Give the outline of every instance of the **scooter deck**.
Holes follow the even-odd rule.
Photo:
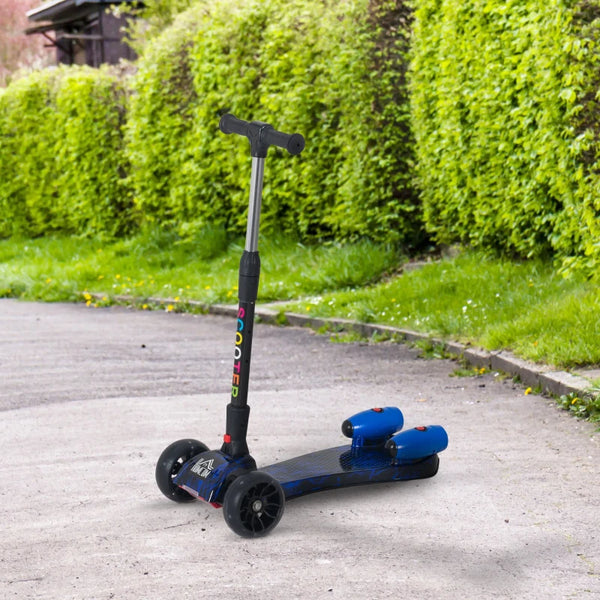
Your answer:
[[[268,473],[278,481],[282,487],[287,500],[311,493],[344,487],[376,483],[426,478],[434,476],[438,472],[439,459],[437,454],[409,463],[398,463],[390,457],[389,453],[380,449],[352,448],[350,444],[314,452],[264,467],[259,467],[261,471]]]

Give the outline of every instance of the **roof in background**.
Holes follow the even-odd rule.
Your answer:
[[[60,20],[86,12],[99,5],[110,5],[126,3],[132,3],[136,0],[50,0],[40,6],[31,10],[26,13],[28,19],[35,22]]]

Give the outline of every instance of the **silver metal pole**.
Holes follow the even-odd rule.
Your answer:
[[[247,228],[245,250],[249,252],[254,252],[258,251],[258,240],[262,193],[265,158],[252,157],[252,166]]]

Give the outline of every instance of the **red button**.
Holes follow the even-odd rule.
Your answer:
[[[223,439],[225,443],[230,443],[231,441],[231,436],[229,434],[225,434]]]
[[[383,408],[373,408],[372,411],[375,411],[373,412],[379,413],[383,412]]]
[[[421,431],[426,431],[427,429],[427,427],[423,426],[422,426],[415,427],[416,430]]]

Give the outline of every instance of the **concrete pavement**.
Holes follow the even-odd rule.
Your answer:
[[[221,512],[199,502],[180,506],[162,497],[154,482],[154,465],[164,446],[181,437],[197,437],[211,447],[220,447],[228,396],[235,325],[230,318],[62,304],[45,305],[0,300],[0,598],[94,599],[281,598],[453,598],[600,598],[600,436],[592,425],[578,422],[542,397],[524,395],[522,388],[491,374],[475,378],[450,377],[456,363],[417,359],[415,350],[400,344],[335,344],[304,329],[256,326],[251,380],[249,444],[258,466],[345,442],[339,427],[346,417],[373,405],[398,405],[404,412],[406,425],[444,424],[451,438],[436,478],[327,492],[289,502],[279,527],[267,538],[251,541],[238,538],[225,525]]]

